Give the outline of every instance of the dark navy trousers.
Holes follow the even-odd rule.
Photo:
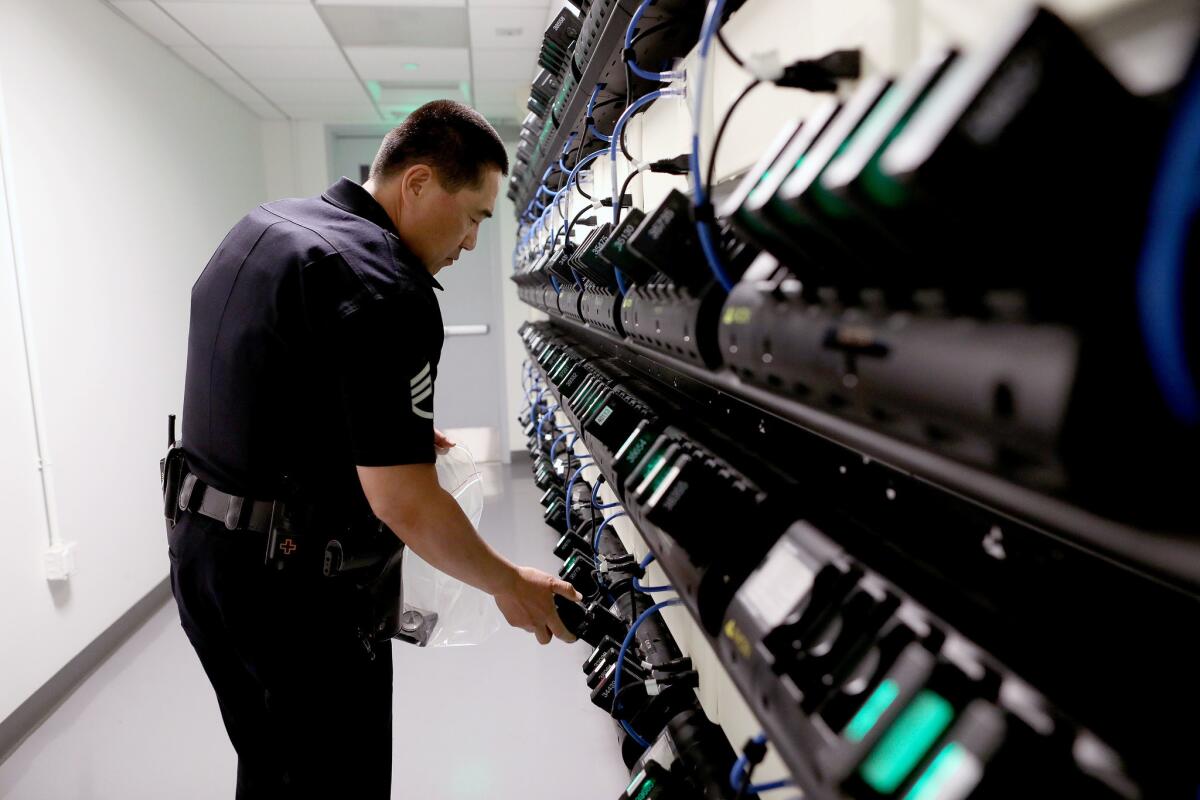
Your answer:
[[[228,735],[238,756],[236,800],[291,798],[355,798],[359,800],[387,800],[390,796],[391,756],[392,663],[390,641],[367,648],[358,633],[367,613],[363,594],[352,585],[322,577],[316,567],[277,572],[264,566],[265,535],[244,531],[228,531],[221,523],[185,511],[168,534],[172,587],[182,625],[214,689]]]

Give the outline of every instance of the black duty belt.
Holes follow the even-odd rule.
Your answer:
[[[179,508],[197,513],[223,523],[228,530],[247,530],[259,533],[269,533],[273,509],[275,504],[271,501],[253,500],[225,493],[199,480],[195,474],[187,473],[183,480],[178,499]]]

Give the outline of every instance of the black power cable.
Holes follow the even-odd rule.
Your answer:
[[[717,154],[729,122],[734,112],[742,102],[757,86],[767,82],[782,88],[797,88],[812,92],[836,92],[838,78],[859,78],[861,66],[861,50],[837,50],[816,59],[802,59],[787,65],[778,77],[767,80],[756,77],[745,86],[724,114],[715,137],[704,177],[705,196],[711,200]],[[741,68],[748,69],[744,61],[730,48],[719,28],[716,32],[716,38],[729,57]]]
[[[711,197],[714,180],[715,166],[719,149],[728,125],[734,112],[741,102],[758,86],[763,83],[760,79],[756,78],[747,84],[726,111],[719,126],[710,152],[705,179],[705,197]]]
[[[633,179],[643,171],[647,170],[655,173],[677,175],[686,175],[688,171],[688,158],[687,153],[673,158],[659,160],[651,163],[642,170],[632,169],[625,179],[620,189],[618,196],[622,201],[622,208],[626,207],[625,200],[630,185]]]
[[[573,226],[580,220],[583,215],[592,210],[592,205],[587,205],[576,214],[568,223],[565,228],[565,232],[564,243],[570,243],[570,233]]]
[[[722,30],[719,27],[716,32],[716,37],[720,46],[724,50],[728,57],[736,63],[738,67],[745,69],[745,63],[732,49],[724,37]]]

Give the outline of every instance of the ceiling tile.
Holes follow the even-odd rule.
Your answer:
[[[268,104],[264,96],[248,83],[240,78],[234,76],[225,78],[218,78],[214,81],[224,90],[239,100],[246,103],[253,103],[257,105],[264,105]]]
[[[523,105],[529,94],[529,83],[525,81],[501,81],[479,80],[474,83],[476,100],[504,99],[515,102],[517,97]]]
[[[344,46],[395,46],[468,47],[469,39],[466,8],[448,7],[343,6],[319,6],[318,11],[336,40]]]
[[[222,47],[214,48],[221,57],[245,78],[286,79],[337,79],[354,80],[355,76],[340,50],[334,46],[319,48],[297,48],[289,47],[267,48],[240,48]]]
[[[255,87],[272,100],[281,105],[286,103],[333,104],[347,105],[361,102],[370,103],[369,98],[363,86],[356,80],[297,80],[259,79],[251,81]]]
[[[460,86],[449,86],[427,87],[404,85],[385,85],[380,88],[379,105],[386,109],[407,107],[409,111],[432,100],[449,99],[465,103],[469,100],[462,90],[467,88],[465,84]]]
[[[380,115],[370,103],[335,104],[294,102],[280,105],[290,118],[331,122],[351,122],[376,123],[380,122]]]
[[[522,107],[511,101],[507,102],[500,100],[482,101],[475,104],[476,110],[490,121],[514,122],[521,120],[527,111]]]
[[[473,62],[475,75],[489,80],[523,80],[528,87],[539,68],[537,64],[538,52],[536,48],[527,50],[515,49],[473,48]]]
[[[279,119],[284,116],[274,107],[258,92],[243,80],[236,78],[215,79],[218,86],[241,102],[248,108],[262,118],[269,119]]]
[[[113,0],[112,5],[142,30],[169,46],[196,45],[196,40],[181,26],[149,0]]]
[[[471,43],[473,47],[536,50],[540,47],[545,29],[545,8],[521,8],[489,7],[477,8],[472,6],[469,11]]]
[[[320,47],[333,45],[330,35],[313,6],[306,3],[224,3],[187,0],[187,2],[163,2],[160,6],[204,43],[214,47]]]
[[[470,79],[470,55],[466,48],[359,47],[346,47],[345,52],[361,78],[368,80],[418,83],[463,81]]]
[[[507,119],[518,119],[526,114],[525,104],[528,97],[529,85],[528,81],[500,81],[483,80],[475,82],[475,107],[486,116]]]
[[[479,97],[514,96],[518,94],[528,95],[530,86],[528,81],[510,81],[476,80],[475,87]]]
[[[196,45],[171,48],[174,52],[204,75],[214,78],[231,78],[236,77],[229,67],[204,47]]]

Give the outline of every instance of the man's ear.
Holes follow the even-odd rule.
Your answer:
[[[431,168],[423,164],[416,164],[405,170],[403,178],[403,187],[406,194],[410,194],[415,197],[419,197],[429,186],[434,176]]]

